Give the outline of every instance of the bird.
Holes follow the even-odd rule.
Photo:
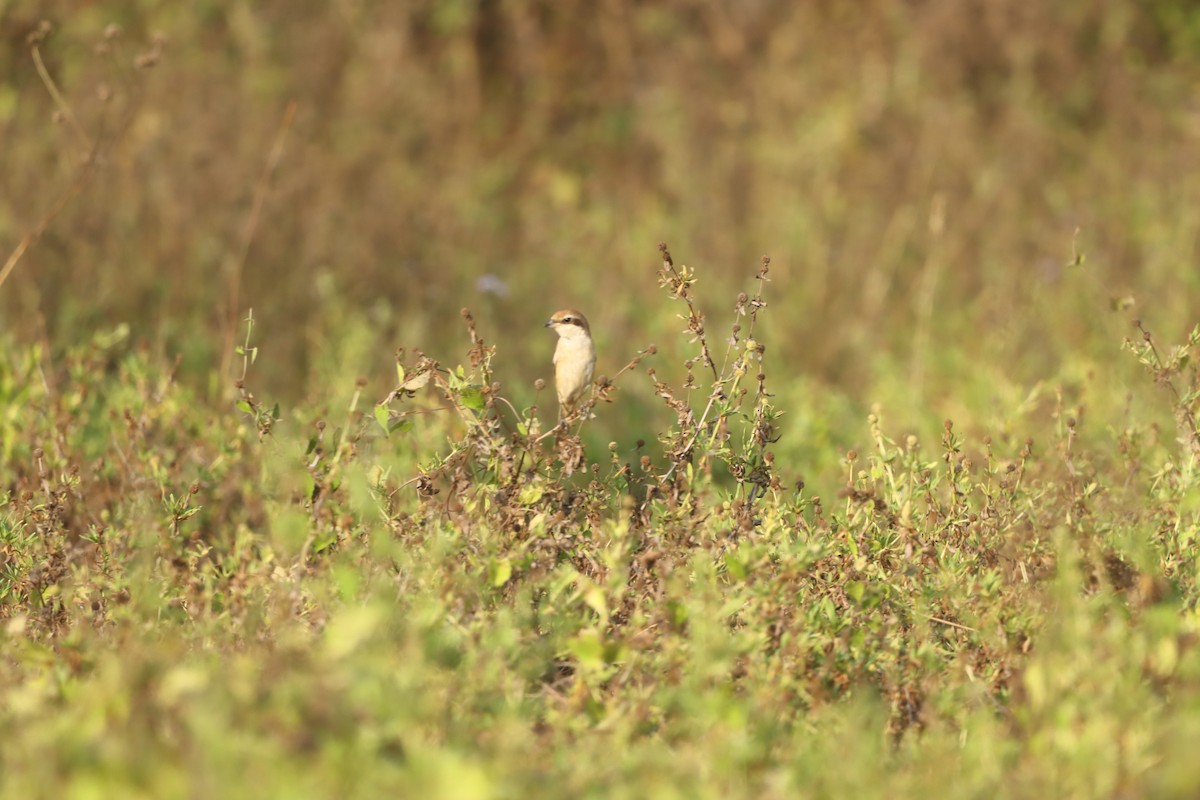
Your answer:
[[[594,346],[586,316],[576,310],[564,309],[554,313],[546,323],[545,327],[554,329],[559,337],[553,359],[560,420],[569,416],[575,411],[577,403],[591,382],[596,359]]]

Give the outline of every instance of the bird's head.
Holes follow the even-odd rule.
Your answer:
[[[546,323],[544,327],[553,328],[561,338],[590,337],[590,330],[587,320],[581,312],[571,309],[564,309],[554,313]]]

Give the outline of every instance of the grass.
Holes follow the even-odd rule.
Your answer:
[[[1190,791],[1197,778],[1185,745],[1200,696],[1200,655],[1195,646],[1197,470],[1192,355],[1200,335],[1169,351],[1146,332],[1127,345],[1147,371],[1141,393],[1177,413],[1175,431],[1130,414],[1111,426],[1060,395],[1044,440],[966,437],[947,419],[938,440],[894,439],[881,412],[865,420],[864,448],[844,454],[825,498],[780,476],[775,406],[757,318],[770,312],[767,262],[735,304],[737,324],[723,355],[690,292],[696,276],[664,253],[663,294],[691,314],[692,370],[678,387],[656,378],[650,349],[592,401],[598,415],[640,373],[677,419],[654,443],[583,444],[588,419],[543,431],[534,407],[518,408],[492,387],[494,349],[467,314],[463,366],[400,358],[396,388],[373,405],[357,384],[341,414],[271,406],[253,396],[253,338],[239,348],[246,369],[237,408],[213,409],[119,329],[52,361],[38,348],[7,346],[1,366],[8,486],[1,523],[4,699],[4,794],[372,795],[394,791],[452,797],[598,795],[668,796],[1163,795]]]
[[[898,8],[882,1],[853,16],[830,6],[613,3],[561,6],[445,2],[300,8],[211,1],[193,12],[147,3],[0,5],[0,127],[0,239],[10,253],[0,288],[0,796],[859,797],[1193,797],[1200,782],[1193,752],[1200,714],[1196,544],[1200,507],[1194,200],[1196,12],[1176,2]],[[574,304],[594,323],[601,374],[585,413],[556,427],[546,313]]]

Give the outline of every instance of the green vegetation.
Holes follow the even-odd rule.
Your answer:
[[[0,3],[0,186],[0,709],[0,795],[15,797],[1195,797],[1200,786],[1193,736],[1200,736],[1200,463],[1195,86],[1200,85],[1200,15],[1185,3],[840,4],[633,2],[196,3],[129,3]],[[584,418],[555,427],[546,315],[558,306],[582,307],[597,335],[600,377]]]

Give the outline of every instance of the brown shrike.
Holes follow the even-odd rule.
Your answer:
[[[544,326],[555,329],[559,337],[553,360],[555,367],[555,382],[561,419],[571,415],[584,392],[591,383],[595,362],[595,351],[587,319],[577,310],[566,309],[555,312]]]

